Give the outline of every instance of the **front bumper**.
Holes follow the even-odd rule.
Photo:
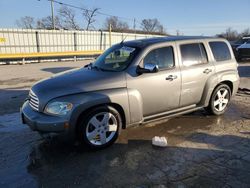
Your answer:
[[[28,101],[26,101],[23,105],[21,109],[21,116],[23,124],[27,124],[32,130],[41,132],[42,133],[58,133],[67,132],[69,127],[69,120],[65,118],[67,117],[50,116],[43,113],[37,112],[32,109],[28,103]]]

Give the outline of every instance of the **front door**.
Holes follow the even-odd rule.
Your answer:
[[[144,73],[135,77],[130,77],[127,81],[127,87],[130,89],[136,89],[140,94],[142,99],[143,107],[143,115],[144,117],[171,110],[175,109],[179,107],[180,94],[181,88],[181,77],[179,69],[179,66],[175,63],[177,59],[174,52],[174,45],[169,45],[158,48],[151,49],[143,59],[140,64],[140,67],[143,67],[144,65],[149,63],[158,65],[159,71],[155,73]]]

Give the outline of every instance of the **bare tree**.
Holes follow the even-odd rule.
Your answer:
[[[114,16],[107,18],[104,24],[105,29],[109,29],[110,24],[112,26],[112,30],[117,31],[121,31],[128,30],[129,28],[129,27],[128,23],[123,21],[119,20],[119,18],[115,16]]]
[[[232,27],[231,29],[230,27],[226,29],[226,31],[216,36],[218,36],[224,38],[225,38],[230,41],[234,41],[238,39],[239,37],[239,35],[237,31],[232,29]]]
[[[29,16],[24,16],[26,17],[21,17],[20,19],[16,21],[17,26],[24,29],[31,29],[35,28],[35,20],[34,18]]]
[[[60,17],[61,23],[63,28],[68,29],[79,30],[80,27],[79,26],[76,21],[75,14],[74,10],[71,9],[66,6],[62,6],[58,11],[58,13]]]
[[[244,30],[240,33],[240,37],[249,36],[250,36],[250,29],[249,28]]]
[[[163,33],[165,32],[164,29],[163,25],[157,20],[159,19],[154,18],[156,19],[143,19],[141,23],[141,29],[142,27],[143,31],[152,32],[158,32]]]
[[[162,34],[166,33],[165,28],[163,27],[164,26],[160,24],[158,27],[158,32],[160,33],[164,33]]]
[[[39,29],[53,29],[53,25],[52,18],[51,16],[46,16],[48,17],[45,17],[41,19],[40,18],[37,22],[37,26],[35,26]],[[57,29],[61,29],[62,27],[58,16],[55,16],[55,28]]]
[[[224,34],[227,39],[230,40],[236,40],[239,36],[238,32],[237,31],[232,29],[233,28],[228,28]]]
[[[87,9],[83,11],[83,15],[87,23],[86,28],[86,30],[89,30],[91,27],[94,28],[93,23],[96,21],[95,18],[99,9],[100,8],[92,8],[94,9],[90,10]]]

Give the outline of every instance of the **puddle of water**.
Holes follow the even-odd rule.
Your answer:
[[[242,119],[243,112],[236,105],[232,103],[224,115],[220,116],[209,115],[205,110],[200,110],[192,113],[169,119],[162,121],[152,123],[141,126],[129,128],[123,131],[119,138],[118,143],[127,143],[131,140],[145,140],[150,141],[155,136],[164,136],[168,138],[169,145],[175,145],[181,142],[184,142],[187,137],[195,132],[207,130],[217,126],[226,126],[228,123]]]
[[[87,187],[90,180],[94,180],[100,184],[106,179],[105,176],[112,176],[116,178],[117,182],[121,181],[118,173],[125,172],[121,174],[125,176],[124,181],[127,182],[132,178],[140,178],[140,172],[143,178],[153,167],[152,162],[156,165],[162,161],[163,166],[167,168],[171,167],[168,172],[172,172],[174,167],[179,161],[183,161],[182,166],[177,168],[178,171],[182,170],[187,157],[193,159],[196,155],[196,162],[202,161],[213,155],[221,155],[220,151],[211,151],[206,148],[187,148],[187,146],[180,148],[175,145],[188,140],[189,135],[202,131],[209,132],[211,128],[217,126],[240,119],[241,113],[237,106],[232,104],[224,116],[210,116],[203,110],[193,113],[170,119],[149,125],[129,128],[121,133],[119,140],[112,146],[104,150],[92,152],[84,149],[65,144],[55,138],[50,141],[37,142],[29,146],[30,150],[25,152],[26,156],[28,153],[28,161],[27,170],[29,174],[25,177],[35,177],[35,180],[42,184],[39,186],[51,187],[60,185],[60,179],[68,185],[76,181],[76,178],[79,177],[78,181]],[[151,146],[151,139],[155,136],[165,136],[169,138],[169,146],[167,149],[155,148]],[[203,137],[211,144],[214,138],[219,148],[224,146],[218,141],[222,139],[224,143],[228,142],[225,137],[213,137],[209,135],[199,135],[190,141],[201,142]],[[15,122],[19,114],[15,113],[4,118],[0,117],[0,122],[3,126],[15,124],[17,128],[19,123]],[[130,177],[129,175],[137,171],[136,176]],[[239,139],[235,137],[229,137],[238,142]],[[47,174],[56,174],[58,177],[49,176]],[[150,178],[156,178],[161,175],[150,176]],[[105,169],[105,174],[102,173]],[[9,123],[7,120],[11,120]]]
[[[7,114],[3,115],[0,116],[0,132],[10,132],[23,130],[28,128],[27,126],[21,123],[21,119],[19,111],[18,113]]]

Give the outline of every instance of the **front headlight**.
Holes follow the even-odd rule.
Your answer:
[[[47,106],[45,107],[45,111],[44,112],[49,114],[56,115],[65,115],[72,110],[73,106],[73,104],[66,102],[54,102],[47,104]]]

